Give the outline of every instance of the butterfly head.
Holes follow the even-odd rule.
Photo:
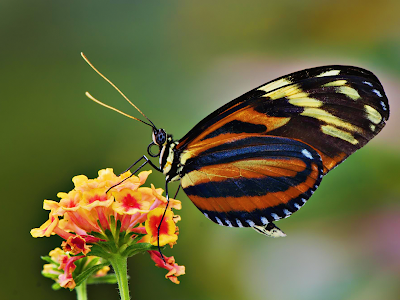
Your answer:
[[[171,138],[166,132],[164,129],[158,129],[155,127],[153,127],[152,137],[152,141],[149,145],[147,150],[149,155],[153,157],[158,157],[165,146],[169,138],[170,140]],[[158,152],[156,153],[153,152],[152,149],[153,146],[158,146]]]
[[[163,146],[167,139],[167,134],[165,130],[164,129],[160,129],[154,128],[153,130],[152,137],[153,143],[161,147],[162,146]]]

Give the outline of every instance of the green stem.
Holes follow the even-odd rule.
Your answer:
[[[120,293],[120,296],[121,300],[130,300],[128,283],[127,276],[127,257],[122,256],[118,254],[114,254],[109,260],[113,268],[116,275],[117,280]]]
[[[77,295],[77,300],[87,300],[87,282],[85,281],[83,281],[80,285],[75,288]]]

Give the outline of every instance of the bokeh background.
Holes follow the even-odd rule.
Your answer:
[[[399,108],[400,86],[400,2],[396,0],[365,1],[266,0],[230,1],[24,1],[2,0],[0,4],[1,186],[1,262],[0,299],[74,299],[74,292],[51,290],[52,281],[40,275],[43,262],[39,258],[62,242],[57,237],[32,239],[28,231],[47,220],[48,213],[42,210],[42,199],[56,199],[57,192],[72,190],[71,177],[82,173],[93,179],[100,168],[111,167],[119,173],[144,153],[151,140],[150,128],[94,104],[83,95],[89,90],[94,96],[135,116],[140,116],[114,90],[88,67],[79,54],[82,50],[99,69],[118,85],[153,122],[179,138],[204,117],[228,101],[267,81],[296,70],[326,64],[351,64],[372,70],[382,81],[391,104],[391,118],[380,135],[325,178],[322,185],[301,211],[277,224],[289,235],[282,239],[267,239],[250,229],[231,229],[215,225],[200,214],[182,191],[177,198],[183,201],[178,245],[164,252],[186,266],[186,273],[178,287],[164,278],[165,270],[157,268],[146,254],[129,259],[130,288],[133,299],[272,299],[285,300],[342,299],[351,300],[400,299],[400,113]],[[90,286],[89,299],[119,299],[115,286]],[[163,187],[163,176],[154,172],[149,181]]]

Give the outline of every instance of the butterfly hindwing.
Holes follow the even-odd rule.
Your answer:
[[[301,207],[317,188],[322,178],[323,170],[320,156],[313,148],[301,142],[286,138],[259,135],[245,136],[234,140],[228,139],[220,139],[218,144],[209,147],[195,156],[187,159],[182,174],[181,184],[185,192],[197,207],[210,219],[218,224],[233,227],[247,227],[262,226],[290,215]]]

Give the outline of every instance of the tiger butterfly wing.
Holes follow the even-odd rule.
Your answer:
[[[325,174],[355,151],[363,146],[377,134],[384,126],[386,121],[389,117],[389,108],[388,101],[382,86],[374,74],[361,68],[346,66],[325,66],[299,71],[277,79],[261,86],[239,97],[223,106],[197,124],[188,134],[180,140],[177,149],[186,150],[194,149],[195,151],[223,137],[247,134],[263,134],[296,139],[308,144],[316,150],[322,156]]]
[[[306,144],[292,139],[259,135],[254,135],[235,140],[220,140],[219,144],[207,149],[198,156],[188,159],[183,170],[184,175],[181,180],[181,184],[186,194],[203,213],[207,217],[218,224],[233,227],[248,227],[263,226],[290,215],[301,207],[317,188],[323,176],[322,162],[318,153]]]
[[[273,221],[286,217],[299,209],[311,195],[320,182],[323,175],[336,166],[355,151],[363,146],[381,130],[389,116],[388,100],[378,79],[370,72],[361,68],[346,66],[326,66],[299,71],[279,78],[261,86],[241,96],[221,107],[200,122],[180,140],[175,149],[180,152],[182,186],[189,197],[200,210],[213,221],[221,225],[244,227],[250,226],[256,229],[260,226],[270,226]]]

